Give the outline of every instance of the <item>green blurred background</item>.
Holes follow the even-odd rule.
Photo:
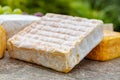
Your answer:
[[[113,23],[114,25],[114,30],[119,31],[120,31],[120,0],[0,0],[0,5],[3,6],[10,6],[12,9],[19,8],[24,12],[26,12],[30,14],[33,14],[37,12],[40,12],[44,14],[49,12],[54,13],[66,14],[69,15],[78,16],[90,18],[100,19],[104,21],[106,23]]]

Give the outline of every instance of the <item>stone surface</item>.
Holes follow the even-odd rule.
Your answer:
[[[29,63],[22,61],[9,58],[10,57],[6,55],[3,59],[0,60],[0,80],[120,80],[120,58],[115,59],[110,61],[102,62],[87,60],[85,59],[78,64],[71,72],[66,74],[64,73],[59,72],[46,68],[45,67],[34,64]]]

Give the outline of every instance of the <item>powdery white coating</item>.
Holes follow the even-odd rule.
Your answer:
[[[7,33],[7,39],[11,37],[18,32],[27,26],[31,24],[35,21],[41,19],[38,17],[27,15],[15,15],[9,14],[11,15],[0,15],[0,26],[1,24],[6,31]]]
[[[42,19],[33,24],[27,27],[23,30],[9,39],[8,43],[9,47],[8,49],[11,57],[27,61],[43,65],[44,66],[57,70],[57,71],[68,72],[77,64],[102,40],[103,35],[101,26],[103,25],[102,21],[96,20],[92,20],[81,18],[69,16],[54,14],[47,14],[47,15],[41,18]]]
[[[30,15],[23,15],[13,14],[9,14],[7,15],[0,15],[0,19],[3,20],[17,20],[15,19],[22,20],[28,20],[28,22],[31,18],[31,20],[35,20],[39,18],[38,17]]]

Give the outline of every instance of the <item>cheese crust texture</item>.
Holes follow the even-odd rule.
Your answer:
[[[37,20],[41,19],[38,17],[26,15],[13,15],[9,14],[11,15],[0,15],[0,25],[2,25],[6,32],[7,36],[7,40],[15,34],[26,27],[27,26],[31,24]]]
[[[18,33],[8,40],[8,49],[10,57],[26,61],[35,63],[46,67],[51,68],[55,70],[67,73],[68,72],[76,65],[102,40],[103,34],[102,27],[103,23],[102,21],[90,19],[75,17],[63,15],[61,15],[49,13],[43,17],[38,21],[27,27],[23,30]]]
[[[4,55],[6,48],[6,33],[2,26],[0,26],[0,57],[1,59]]]
[[[87,58],[93,60],[103,61],[110,60],[115,58],[120,57],[120,33],[119,32],[115,32],[106,30],[104,32],[104,37],[101,43],[90,52],[90,54],[88,54]]]

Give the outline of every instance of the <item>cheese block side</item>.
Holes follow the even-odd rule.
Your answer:
[[[0,26],[0,57],[1,59],[4,55],[6,48],[6,33],[2,26]]]
[[[100,44],[90,52],[86,58],[94,60],[103,61],[110,60],[115,58],[120,57],[120,33],[116,32],[108,31],[104,31],[104,38]]]
[[[65,72],[66,73],[70,71],[72,69],[67,66],[67,61],[66,54],[68,53],[55,52],[51,53],[39,50],[28,49],[24,48],[20,48],[15,46],[9,41],[7,42],[8,48],[8,52],[11,58],[13,58],[26,61],[29,62],[35,63],[46,67],[51,68],[57,71]]]
[[[81,42],[77,41],[76,41],[75,45],[77,46],[71,50],[72,54],[71,54],[67,57],[68,59],[67,60],[67,64],[68,62],[67,66],[70,66],[68,67],[72,69],[75,65],[79,64],[80,61],[83,60],[84,57],[94,48],[102,41],[103,35],[102,36],[103,32],[102,27],[101,28],[102,24],[101,24],[97,26],[96,27],[93,31],[90,31],[92,32],[85,37],[87,38],[84,38]]]

